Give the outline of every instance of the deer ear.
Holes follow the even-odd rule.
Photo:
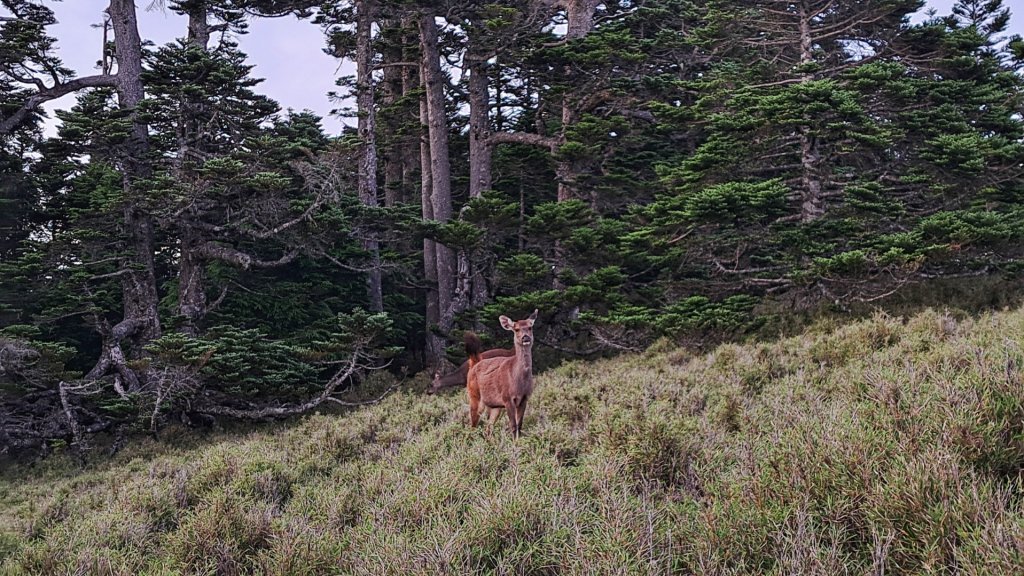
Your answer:
[[[514,330],[514,325],[513,321],[506,316],[502,315],[499,319],[499,321],[502,327],[507,330]]]
[[[530,321],[531,325],[534,323],[537,318],[538,314],[538,310],[536,308],[528,318],[529,322]]]

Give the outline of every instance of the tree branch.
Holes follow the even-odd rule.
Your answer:
[[[20,125],[42,104],[84,88],[103,87],[114,87],[116,80],[116,75],[103,74],[78,78],[61,83],[47,89],[40,90],[28,98],[24,104],[12,114],[0,122],[0,137],[9,134]]]
[[[330,379],[322,392],[318,395],[303,403],[289,406],[274,406],[258,408],[234,408],[223,406],[207,406],[196,411],[208,415],[227,416],[234,418],[250,420],[263,420],[294,415],[306,412],[326,401],[332,402],[347,406],[355,406],[378,403],[382,400],[396,388],[397,384],[388,389],[381,397],[361,403],[346,402],[331,397],[334,392],[340,384],[355,374],[359,369],[364,368],[357,362],[362,356],[362,352],[358,349],[353,352],[351,357],[339,371]]]
[[[488,145],[494,145],[506,143],[514,143],[541,146],[553,149],[562,143],[561,139],[555,137],[543,136],[538,134],[522,132],[496,132],[489,135],[487,139]]]
[[[295,260],[299,256],[299,251],[291,251],[276,260],[259,260],[248,254],[233,248],[212,242],[206,242],[194,250],[198,255],[206,258],[219,260],[239,266],[244,269],[255,268],[270,268],[285,265]]]

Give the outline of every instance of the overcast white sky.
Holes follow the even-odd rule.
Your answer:
[[[341,63],[323,52],[324,39],[320,29],[309,21],[300,21],[293,17],[273,19],[256,19],[250,22],[249,33],[238,39],[241,49],[248,54],[251,64],[255,65],[252,75],[266,80],[257,90],[277,100],[283,109],[311,110],[324,118],[323,125],[329,134],[338,134],[343,126],[342,119],[330,116],[330,110],[339,107],[328,100],[327,93],[335,88],[335,79],[342,75],[355,73],[351,62]],[[60,55],[66,64],[80,75],[92,74],[99,59],[102,36],[101,29],[90,25],[98,24],[108,0],[52,0],[47,3],[53,8],[59,21],[50,31],[58,39]],[[167,10],[151,9],[152,0],[138,0],[140,33],[142,37],[160,45],[186,35],[186,20]],[[1003,0],[1014,13],[1013,26],[1019,29],[1024,10],[1024,0]],[[937,9],[940,14],[947,13],[954,0],[928,0],[928,5]],[[75,100],[72,95],[45,106],[48,110],[69,106]]]
[[[255,19],[249,22],[249,33],[237,38],[241,48],[249,57],[249,64],[255,65],[252,76],[266,79],[256,90],[275,99],[283,109],[311,110],[323,117],[323,125],[329,134],[338,134],[342,128],[342,120],[328,114],[339,105],[329,101],[327,93],[335,89],[335,79],[355,72],[351,62],[342,63],[323,52],[324,38],[320,29],[308,20],[301,21],[293,17],[271,19]],[[52,0],[46,3],[54,10],[59,23],[51,28],[51,34],[57,38],[61,59],[79,75],[95,74],[102,42],[102,29],[92,26],[102,22],[102,13],[110,0]],[[187,19],[168,10],[150,9],[153,0],[137,0],[140,36],[160,46],[186,35]],[[48,110],[70,106],[74,103],[74,95],[69,95],[46,106]]]

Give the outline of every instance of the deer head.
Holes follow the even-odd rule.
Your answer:
[[[514,340],[516,348],[524,347],[529,348],[533,343],[533,326],[538,315],[538,310],[535,309],[533,313],[526,319],[517,321],[513,321],[506,316],[500,316],[499,320],[502,327],[514,333]]]

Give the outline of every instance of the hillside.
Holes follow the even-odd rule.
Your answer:
[[[663,346],[647,353],[594,363],[575,362],[540,375],[521,441],[513,442],[502,427],[490,437],[464,426],[466,403],[459,392],[432,398],[410,388],[379,404],[340,415],[318,415],[250,433],[200,441],[168,438],[131,447],[111,461],[74,472],[59,458],[4,473],[0,483],[0,570],[4,574],[432,574],[453,573],[538,574],[906,574],[915,573],[1024,574],[1024,516],[1020,508],[1024,457],[1024,309],[970,318],[929,311],[906,320],[880,316],[844,327],[819,326],[800,337],[744,346],[724,345],[701,357]]]

